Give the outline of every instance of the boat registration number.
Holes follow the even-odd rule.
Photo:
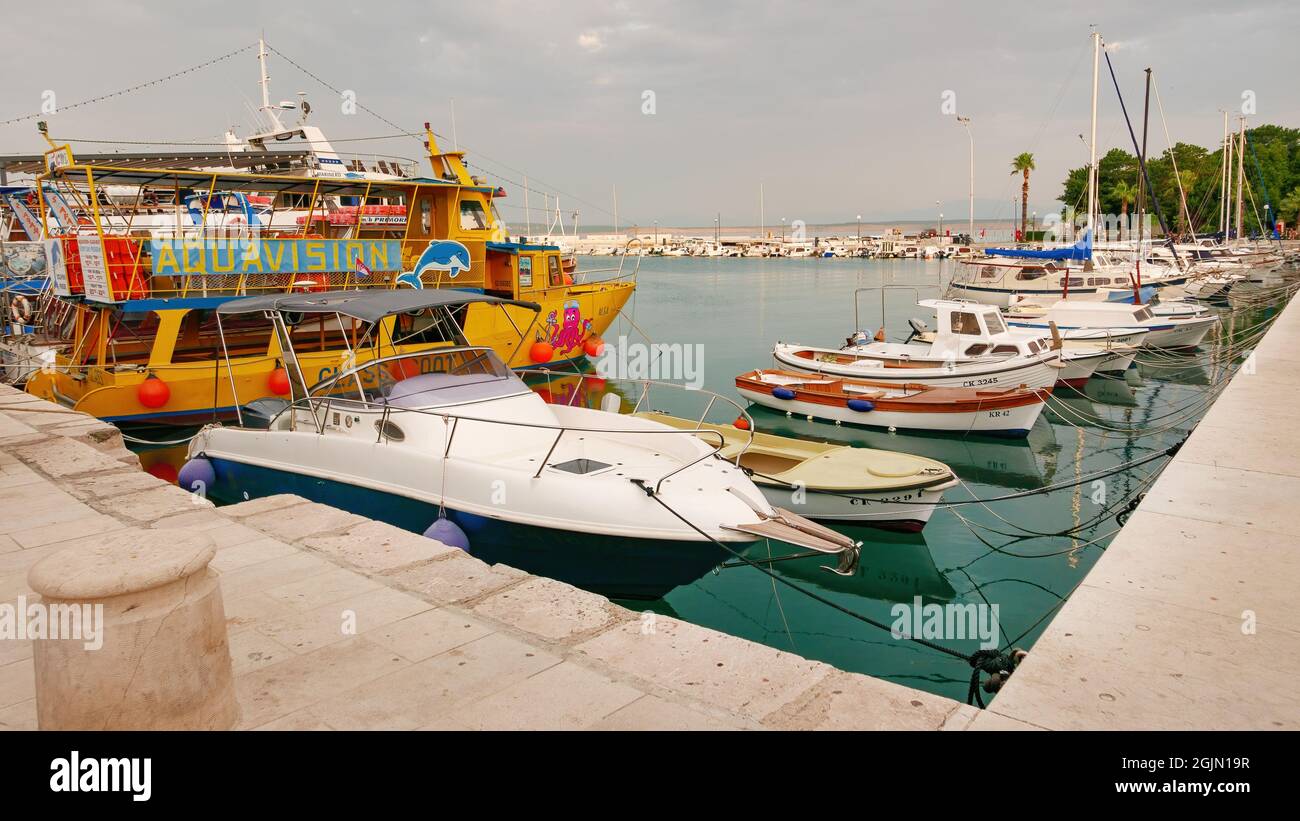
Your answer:
[[[984,378],[963,381],[963,387],[972,387],[997,384],[999,381],[997,377],[990,377]]]

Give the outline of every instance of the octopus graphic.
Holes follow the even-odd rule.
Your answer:
[[[563,352],[570,351],[582,345],[585,334],[590,327],[590,321],[584,323],[581,315],[581,311],[577,300],[567,300],[564,305],[562,321],[557,321],[556,312],[552,311],[548,316],[547,323],[550,334],[549,342],[557,352]]]

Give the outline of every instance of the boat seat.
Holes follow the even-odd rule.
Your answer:
[[[248,403],[241,408],[240,413],[245,427],[256,429],[268,429],[273,419],[291,404],[288,400],[278,397],[265,397]]]

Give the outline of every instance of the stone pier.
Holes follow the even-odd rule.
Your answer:
[[[1082,583],[1060,610],[1005,688],[973,724],[973,729],[1300,729],[1300,615],[1294,583],[1300,576],[1300,436],[1296,431],[1295,397],[1300,390],[1300,302],[1292,301],[1269,329],[1248,363],[1237,373]]]

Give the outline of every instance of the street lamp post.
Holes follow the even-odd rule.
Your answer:
[[[657,247],[658,243],[658,222],[656,219],[654,222],[654,246]]]
[[[857,226],[857,247],[860,251],[862,245],[861,232],[861,221],[862,217],[859,213],[857,216],[856,214]]]
[[[957,116],[958,123],[964,126],[967,132],[969,140],[969,213],[968,238],[970,242],[974,242],[973,220],[974,206],[974,168],[973,145],[973,134],[971,128],[971,117]]]
[[[782,244],[784,248],[786,234],[785,232],[787,219],[785,217],[781,218],[782,230]]]

